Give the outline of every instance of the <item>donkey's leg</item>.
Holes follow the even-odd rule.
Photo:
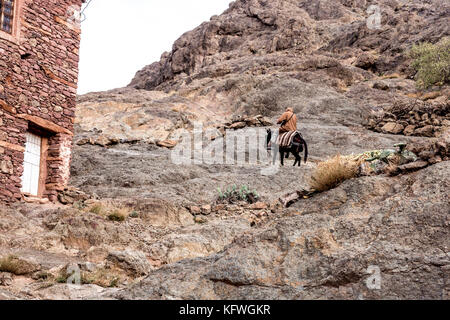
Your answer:
[[[272,158],[272,164],[274,165],[276,164],[277,156],[278,152],[276,148],[274,148],[269,152],[271,152]]]
[[[298,156],[294,151],[293,154],[295,158],[295,160],[293,166],[295,167],[297,164],[299,160],[298,161]]]
[[[295,152],[294,154],[295,158],[294,166],[298,163],[299,168],[301,165],[301,157],[298,152]]]

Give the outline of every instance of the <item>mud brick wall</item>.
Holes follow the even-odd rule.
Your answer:
[[[45,195],[52,197],[68,180],[73,126],[75,111],[78,71],[80,31],[70,18],[75,10],[81,8],[82,0],[16,0],[15,5],[20,7],[16,32],[9,36],[5,33],[0,33],[0,202],[11,202],[20,199],[21,177],[23,170],[23,155],[26,141],[25,134],[31,126],[43,129],[48,135],[49,149],[54,156],[49,155],[47,161],[47,174]]]

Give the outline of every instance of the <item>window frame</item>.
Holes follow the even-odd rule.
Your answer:
[[[13,0],[14,2],[13,14],[12,23],[12,29],[11,33],[9,33],[0,29],[0,39],[3,39],[12,42],[16,44],[19,44],[20,38],[20,22],[21,18],[20,16],[22,5],[24,0]]]

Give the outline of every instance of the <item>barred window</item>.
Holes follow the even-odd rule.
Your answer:
[[[14,1],[16,0],[0,0],[0,30],[8,33],[12,34],[13,29],[14,9]]]

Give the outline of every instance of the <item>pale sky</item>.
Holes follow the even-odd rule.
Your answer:
[[[161,54],[165,51],[170,51],[175,40],[179,38],[185,32],[193,29],[205,21],[209,21],[211,16],[220,14],[227,9],[231,0],[93,0],[85,11],[86,20],[82,22],[79,83],[78,93],[82,94],[94,91],[101,91],[126,86],[134,76],[136,72],[146,65],[159,61]]]

